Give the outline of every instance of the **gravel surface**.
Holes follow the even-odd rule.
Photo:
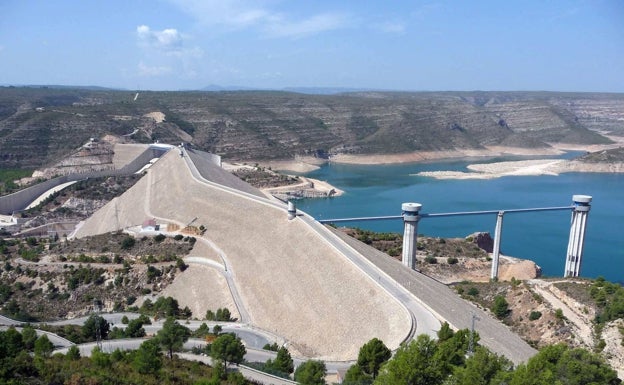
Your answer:
[[[355,359],[361,345],[375,337],[383,340],[389,348],[396,349],[410,330],[410,318],[399,303],[334,249],[300,219],[288,221],[286,211],[261,202],[197,182],[192,178],[183,158],[175,151],[171,151],[160,159],[134,187],[89,218],[77,233],[79,237],[139,224],[146,218],[153,217],[182,225],[197,217],[195,225],[204,225],[207,230],[203,236],[218,247],[228,265],[252,324],[282,336],[289,342],[289,348],[296,354],[320,359],[337,360]],[[213,295],[227,296],[228,292],[224,291]],[[176,279],[186,280],[183,275]]]
[[[214,312],[220,308],[228,308],[233,318],[240,318],[230,293],[225,279],[218,270],[209,266],[205,266],[193,263],[189,263],[189,267],[183,272],[178,274],[174,282],[165,288],[160,295],[165,296],[170,296],[177,299],[181,308],[188,306],[191,310],[194,318],[203,319],[208,309]]]

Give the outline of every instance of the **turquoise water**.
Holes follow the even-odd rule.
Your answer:
[[[318,219],[371,216],[400,215],[402,202],[417,202],[423,204],[422,213],[428,213],[544,207],[570,205],[574,194],[593,195],[592,209],[589,215],[581,275],[585,277],[605,276],[609,281],[624,282],[624,174],[569,173],[558,176],[518,176],[484,180],[439,180],[411,175],[423,171],[448,170],[465,170],[469,162],[420,163],[396,165],[352,165],[328,164],[305,176],[327,181],[346,192],[343,196],[327,199],[309,199],[297,201],[297,208],[305,211]],[[501,250],[505,254],[533,260],[542,267],[544,276],[562,276],[570,226],[571,210],[537,213],[509,213],[504,216]],[[496,219],[495,214],[464,217],[424,218],[419,222],[418,234],[441,237],[463,237],[477,231],[489,231],[493,236]],[[351,222],[345,225],[380,231],[402,232],[403,225],[401,220],[369,222]]]

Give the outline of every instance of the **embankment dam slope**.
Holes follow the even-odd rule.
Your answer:
[[[140,224],[147,218],[155,217],[161,222],[184,224],[196,217],[195,225],[203,224],[207,229],[203,236],[217,247],[226,259],[244,307],[249,315],[251,324],[284,337],[292,351],[310,357],[333,360],[348,360],[356,358],[359,347],[375,336],[392,349],[396,349],[410,331],[411,324],[408,312],[393,298],[333,248],[300,219],[287,220],[286,210],[203,183],[194,179],[183,158],[175,151],[170,151],[148,170],[147,174],[129,190],[97,212],[82,225],[75,236],[82,237]],[[187,282],[189,289],[194,285],[204,285],[201,281]],[[227,291],[212,294],[216,296],[230,296]],[[176,279],[185,279],[183,274]]]

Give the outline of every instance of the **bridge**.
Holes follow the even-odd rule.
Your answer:
[[[335,223],[346,222],[392,220],[403,219],[404,223],[403,252],[402,258],[403,264],[415,270],[417,237],[417,225],[420,219],[461,216],[488,215],[496,214],[497,218],[495,230],[492,265],[490,278],[495,281],[498,277],[498,273],[503,217],[507,214],[570,210],[572,214],[571,226],[567,251],[565,260],[564,277],[577,277],[580,273],[581,264],[584,247],[587,219],[590,208],[592,197],[587,195],[572,195],[573,204],[566,206],[531,208],[495,210],[437,213],[420,213],[423,204],[417,203],[402,203],[402,215],[365,217],[340,218],[319,220],[320,223]],[[293,204],[289,202],[289,218],[294,208]]]

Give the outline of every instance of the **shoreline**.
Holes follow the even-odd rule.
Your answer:
[[[335,187],[328,182],[312,178],[300,176],[301,182],[296,184],[260,189],[265,195],[282,194],[289,196],[312,197],[316,198],[335,197],[343,195],[344,191]]]
[[[322,159],[310,157],[301,157],[291,160],[270,161],[260,163],[279,171],[284,172],[307,173],[318,169],[324,164],[329,163],[363,165],[373,165],[415,163],[420,163],[449,160],[474,159],[475,163],[468,165],[468,172],[446,171],[421,172],[413,175],[418,176],[432,177],[438,179],[490,179],[506,176],[557,175],[568,172],[587,172],[624,173],[624,162],[618,163],[586,163],[573,160],[557,159],[531,159],[490,163],[483,163],[479,161],[501,156],[533,156],[538,157],[560,155],[568,151],[583,151],[592,152],[610,149],[624,145],[621,140],[612,144],[602,145],[554,144],[550,147],[530,148],[491,146],[481,150],[426,151],[400,154],[372,154],[362,155],[340,154],[332,156],[328,159]]]

